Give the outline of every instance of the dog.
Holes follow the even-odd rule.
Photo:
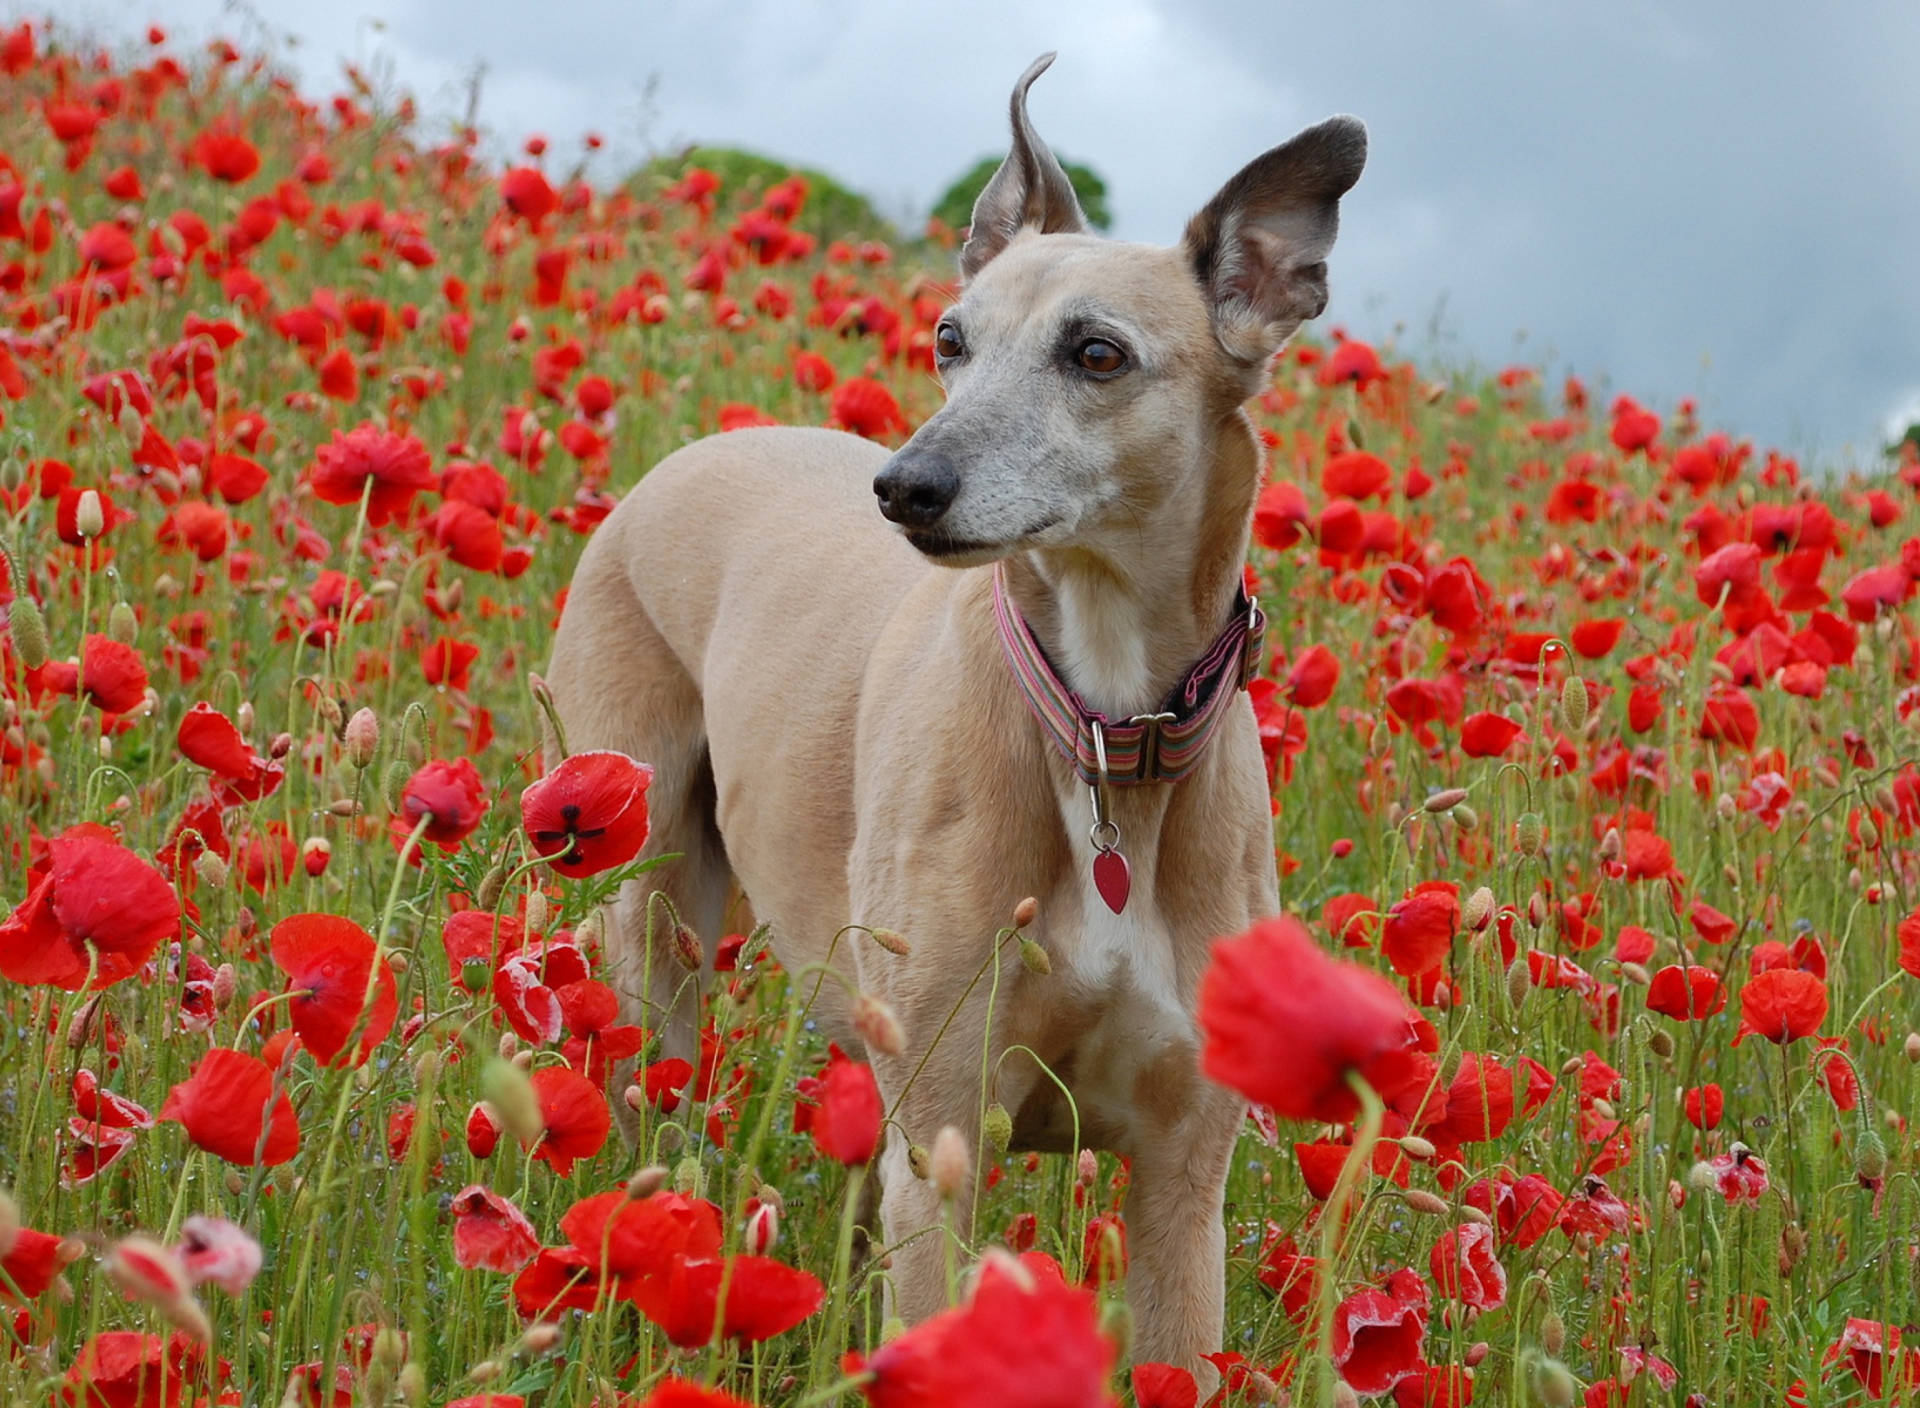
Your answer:
[[[1323,312],[1339,203],[1365,164],[1366,128],[1335,116],[1256,158],[1223,186],[1168,249],[1091,235],[1066,175],[1027,118],[1027,93],[1052,54],[1030,66],[1012,92],[1010,154],[980,194],[959,260],[962,293],[934,334],[946,402],[895,454],[853,435],[812,428],[751,428],[697,441],[660,461],[602,523],[580,560],[554,644],[548,683],[570,747],[617,749],[654,766],[648,855],[677,855],[621,896],[608,946],[651,990],[625,995],[636,1019],[657,1027],[666,1010],[692,1040],[683,968],[645,949],[647,895],[660,890],[711,951],[738,893],[770,930],[773,953],[792,973],[823,962],[849,922],[904,935],[908,954],[842,938],[833,960],[898,1014],[904,1048],[868,1053],[892,1120],[880,1158],[880,1218],[896,1312],[914,1322],[947,1306],[942,1194],[912,1166],[945,1126],[958,1127],[977,1154],[988,1100],[1010,1112],[1014,1149],[1107,1149],[1130,1156],[1128,1294],[1134,1359],[1175,1363],[1213,1381],[1202,1356],[1222,1344],[1225,1265],[1224,1188],[1245,1102],[1200,1074],[1195,993],[1213,940],[1279,912],[1270,801],[1254,713],[1242,686],[1259,665],[1259,614],[1241,587],[1262,456],[1243,404],[1267,383],[1271,360],[1303,322]],[[829,1034],[859,1052],[850,1003],[830,980],[816,1010]],[[1024,897],[1039,901],[1025,932],[1047,959],[1026,965],[1005,932]],[[970,1238],[971,1185],[953,1200],[953,1236]]]

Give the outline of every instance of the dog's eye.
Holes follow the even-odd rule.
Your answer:
[[[1127,362],[1126,354],[1113,342],[1096,338],[1082,343],[1075,352],[1076,361],[1081,368],[1097,375],[1111,375],[1123,370]]]
[[[948,361],[958,358],[964,353],[965,347],[957,329],[949,324],[941,324],[936,330],[934,336],[934,350],[937,358],[942,361]]]

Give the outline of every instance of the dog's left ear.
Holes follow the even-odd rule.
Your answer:
[[[1064,169],[1033,128],[1026,111],[1027,93],[1033,82],[1052,64],[1056,55],[1052,51],[1035,60],[1016,83],[1010,103],[1012,145],[1008,156],[979,195],[972,212],[969,236],[958,257],[962,281],[969,281],[1025,227],[1040,233],[1079,232],[1085,229],[1086,221]]]
[[[1188,223],[1181,245],[1211,306],[1214,326],[1222,347],[1235,359],[1262,367],[1303,322],[1322,313],[1328,297],[1325,259],[1337,237],[1339,198],[1356,183],[1366,160],[1367,134],[1363,122],[1351,116],[1336,116],[1309,128],[1249,163]]]

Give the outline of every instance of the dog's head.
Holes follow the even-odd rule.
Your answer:
[[[1207,449],[1220,424],[1262,385],[1270,359],[1304,321],[1321,313],[1327,301],[1326,257],[1335,240],[1339,198],[1356,182],[1366,158],[1366,128],[1354,117],[1332,117],[1250,162],[1191,220],[1179,245],[1167,250],[1092,236],[1065,172],[1027,120],[1026,91],[1054,58],[1050,53],[1029,67],[1012,92],[1012,151],[978,198],[960,261],[964,294],[935,330],[935,353],[948,401],[891,459],[873,483],[883,513],[929,558],[957,567],[981,563],[1030,547],[1094,546],[1109,532],[1135,535]]]

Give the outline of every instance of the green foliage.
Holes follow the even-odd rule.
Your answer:
[[[989,156],[982,159],[954,182],[939,199],[931,212],[932,216],[956,231],[965,229],[970,223],[975,202],[1001,163],[1002,158]],[[1080,163],[1062,160],[1062,164],[1087,219],[1095,228],[1103,231],[1110,228],[1112,220],[1106,183],[1092,168]]]
[[[720,200],[736,207],[755,204],[765,190],[792,175],[801,175],[808,183],[807,201],[793,225],[823,241],[898,240],[896,228],[876,211],[870,201],[826,173],[736,148],[696,146],[651,160],[627,181],[637,194],[653,195],[681,179],[690,168],[705,168],[720,179]]]

